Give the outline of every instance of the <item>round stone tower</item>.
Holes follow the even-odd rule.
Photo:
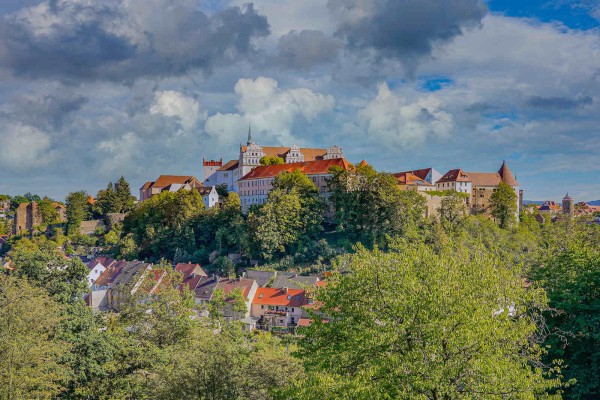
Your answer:
[[[568,193],[567,193],[565,197],[562,200],[562,212],[570,216],[573,216],[574,212],[574,199],[570,197]]]

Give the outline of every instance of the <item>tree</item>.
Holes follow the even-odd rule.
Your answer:
[[[125,244],[129,255],[146,258],[153,260],[159,260],[164,257],[172,260],[178,247],[190,254],[195,251],[195,243],[194,232],[190,230],[190,226],[204,212],[204,205],[201,197],[196,190],[189,191],[169,192],[163,192],[143,202],[126,216],[123,222],[123,236],[127,239]],[[135,246],[131,246],[130,238],[134,240]]]
[[[579,399],[596,398],[600,396],[600,383],[598,379],[600,370],[600,251],[585,248],[579,239],[574,249],[567,248],[544,260],[542,265],[532,268],[530,277],[547,291],[551,311],[545,314],[549,333],[546,343],[549,347],[549,352],[546,358],[548,364],[555,359],[565,359],[563,372],[566,379],[576,379],[575,384],[565,389],[566,398]]]
[[[385,244],[387,236],[407,235],[412,234],[422,222],[425,209],[425,199],[415,191],[403,191],[399,189],[396,179],[392,175],[375,171],[371,166],[358,164],[353,170],[343,170],[335,167],[332,171],[333,175],[329,183],[334,211],[334,217],[338,231],[343,232],[349,239],[359,241],[370,246],[374,244]]]
[[[285,162],[283,158],[276,156],[264,156],[259,160],[259,164],[263,166],[274,165],[280,164],[284,164]]]
[[[465,198],[455,191],[451,191],[442,198],[439,213],[441,221],[448,223],[451,227],[455,227],[459,223],[466,218],[468,214],[468,210],[465,202]]]
[[[66,198],[66,205],[67,209],[66,213],[67,219],[67,234],[70,236],[79,234],[81,223],[89,217],[88,204],[88,196],[84,191],[70,192]]]
[[[117,212],[122,213],[127,213],[134,209],[135,197],[131,195],[131,191],[130,186],[123,176],[121,176],[115,185],[115,191],[117,206]]]
[[[400,242],[392,245],[388,254],[377,250],[370,252],[362,248],[339,264],[339,273],[334,275],[326,287],[317,292],[315,302],[320,303],[319,314],[313,313],[316,322],[304,330],[297,356],[303,360],[309,379],[298,383],[294,398],[311,399],[332,399],[343,393],[343,398],[364,399],[412,398],[419,399],[535,398],[559,386],[559,378],[550,378],[539,361],[544,349],[535,341],[538,310],[546,306],[543,290],[524,287],[519,269],[507,266],[497,257],[481,248],[467,249],[460,245],[448,245],[436,252],[428,245]],[[320,313],[328,316],[328,324],[321,320]]]
[[[251,247],[256,255],[266,260],[270,260],[277,254],[283,254],[289,251],[291,246],[297,243],[303,231],[302,208],[300,197],[294,189],[290,194],[280,189],[274,189],[269,193],[267,202],[260,207],[250,210],[248,216],[248,225],[250,236]]]
[[[495,192],[490,196],[490,206],[491,212],[501,228],[506,228],[511,226],[514,222],[516,218],[517,208],[517,196],[513,188],[501,181]]]
[[[59,327],[61,308],[45,291],[29,284],[27,279],[4,275],[0,275],[0,399],[54,399],[68,380],[68,371],[59,361],[65,356],[67,349],[66,344],[59,339]]]
[[[60,222],[59,217],[59,213],[55,206],[56,202],[48,197],[44,196],[39,202],[38,200],[38,205],[42,218],[43,224],[47,225],[59,223]]]
[[[97,217],[101,217],[105,216],[110,213],[116,213],[120,211],[121,206],[112,182],[109,182],[106,189],[102,190],[99,190],[96,196],[96,200],[92,208]]]

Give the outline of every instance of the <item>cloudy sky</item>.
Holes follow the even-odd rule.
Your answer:
[[[592,0],[255,0],[252,4],[244,0],[1,0],[0,11],[0,193],[19,194],[29,191],[61,198],[70,191],[83,189],[92,193],[123,174],[135,189],[160,174],[202,175],[202,158],[234,159],[251,123],[254,139],[262,145],[341,146],[351,162],[366,160],[380,170],[399,171],[432,166],[442,172],[459,167],[467,171],[496,171],[505,158],[530,200],[559,199],[568,191],[578,200],[600,200],[600,1]]]

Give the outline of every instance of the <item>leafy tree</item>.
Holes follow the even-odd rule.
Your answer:
[[[329,322],[325,323],[314,313],[315,323],[304,330],[297,356],[303,360],[309,379],[298,383],[293,398],[314,399],[346,398],[364,399],[413,398],[417,399],[530,398],[541,396],[560,385],[559,379],[547,376],[553,371],[543,369],[540,360],[543,350],[536,342],[538,311],[547,304],[542,290],[524,287],[519,269],[504,265],[501,260],[482,248],[468,249],[460,245],[447,245],[436,252],[428,245],[403,243],[393,244],[389,253],[358,248],[357,253],[340,263],[339,270],[347,273],[334,275],[326,287],[318,292],[316,298],[320,305],[319,312],[329,317]]]
[[[38,205],[40,212],[42,216],[42,220],[45,225],[55,224],[60,222],[59,218],[59,214],[58,210],[54,206],[56,202],[46,196],[39,201],[38,200]]]
[[[468,216],[468,210],[464,198],[455,191],[451,191],[442,198],[439,213],[441,221],[448,224],[452,227],[454,227]]]
[[[68,371],[59,361],[66,354],[67,348],[65,343],[59,339],[59,327],[61,308],[46,292],[29,284],[27,279],[4,275],[0,275],[0,399],[50,399],[57,395],[68,380]]]
[[[84,191],[70,192],[66,198],[67,233],[69,236],[78,234],[80,229],[81,222],[89,218],[88,204],[87,202],[88,196]]]
[[[11,203],[10,207],[11,211],[13,211],[17,209],[20,204],[24,203],[39,202],[41,199],[39,195],[28,192],[28,193],[25,194],[21,196],[22,195],[15,196],[11,198]]]
[[[385,243],[387,236],[407,235],[414,231],[422,223],[425,207],[425,199],[415,191],[403,191],[398,188],[397,180],[390,174],[377,172],[371,166],[358,164],[353,170],[346,171],[338,168],[332,169],[333,176],[329,183],[334,211],[334,217],[338,230],[346,235],[349,239],[359,241],[368,245]]]
[[[248,216],[248,226],[250,234],[251,247],[256,255],[266,260],[270,260],[277,254],[283,254],[290,249],[291,246],[297,243],[303,230],[302,211],[302,206],[300,197],[294,189],[290,194],[281,189],[274,189],[269,193],[267,202],[260,207],[250,210]]]
[[[501,228],[506,228],[512,226],[516,218],[517,206],[517,196],[515,192],[508,184],[501,182],[494,193],[490,196],[490,206],[491,212]]]
[[[264,156],[259,160],[259,164],[263,166],[274,165],[280,164],[284,164],[285,162],[283,158],[276,156]]]
[[[190,232],[189,226],[203,213],[204,207],[201,197],[197,191],[163,192],[143,202],[128,214],[123,223],[123,235],[125,239],[122,254],[127,257],[139,257],[157,260],[164,257],[172,260],[176,249],[180,248],[191,254],[196,250],[191,241],[195,241],[193,232]]]
[[[565,359],[563,371],[565,378],[577,380],[575,384],[565,389],[565,397],[575,399],[587,399],[600,397],[600,383],[598,379],[600,375],[600,254],[598,250],[586,249],[579,240],[580,245],[573,249],[565,249],[545,260],[542,266],[532,268],[531,278],[546,290],[549,298],[549,304],[552,311],[547,313],[546,318],[549,334],[546,343],[549,347],[549,352],[546,358],[548,363],[555,359]]]

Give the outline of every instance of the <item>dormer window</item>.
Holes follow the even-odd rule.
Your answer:
[[[290,296],[289,294],[287,297],[287,300],[291,300],[292,298],[291,294]]]

